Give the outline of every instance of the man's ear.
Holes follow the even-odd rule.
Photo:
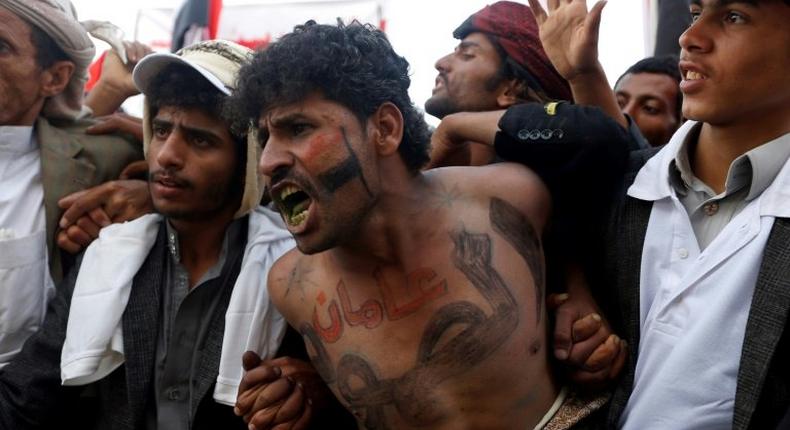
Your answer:
[[[381,155],[386,156],[396,153],[403,137],[404,120],[401,112],[396,105],[390,102],[384,102],[371,117],[372,125],[371,129],[376,151]]]
[[[41,74],[42,83],[41,87],[42,95],[45,97],[51,97],[62,93],[69,83],[75,68],[74,62],[64,60],[55,62]]]
[[[503,82],[496,100],[499,108],[507,108],[524,99],[521,96],[524,92],[526,84],[523,82],[515,79],[511,79]]]

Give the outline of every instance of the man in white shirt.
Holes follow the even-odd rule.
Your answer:
[[[9,362],[25,341],[41,324],[48,298],[53,294],[55,284],[62,276],[63,269],[60,253],[55,245],[55,232],[61,211],[57,206],[57,200],[68,194],[115,178],[128,163],[143,156],[139,145],[116,136],[86,136],[82,130],[91,123],[83,119],[82,99],[87,67],[93,56],[94,47],[87,33],[74,16],[69,3],[50,0],[0,0],[0,312],[0,368]]]
[[[632,348],[628,366],[612,401],[607,425],[631,429],[726,428],[775,428],[790,405],[790,340],[786,329],[790,303],[790,93],[787,74],[790,69],[790,3],[786,0],[728,1],[722,0],[691,0],[692,26],[680,37],[683,115],[690,119],[661,151],[632,153],[632,172],[625,180],[626,194],[615,208],[605,252],[605,280],[602,284],[612,300],[612,316]],[[532,0],[544,45],[558,70],[572,82],[588,80],[597,72],[585,67],[584,59],[598,61],[581,51],[595,42],[602,4],[597,4],[588,15],[583,1],[550,3],[550,17]]]

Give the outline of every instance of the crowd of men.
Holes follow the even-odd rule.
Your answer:
[[[0,0],[0,429],[78,428],[91,429],[412,429],[567,429],[790,428],[790,193],[790,3],[786,0],[690,0],[691,24],[680,38],[680,56],[650,57],[635,63],[610,87],[596,54],[603,1],[588,8],[584,0],[497,2],[471,15],[452,32],[459,46],[436,62],[436,85],[423,110],[442,120],[432,131],[409,97],[409,64],[374,26],[356,22],[326,25],[308,21],[258,52],[224,40],[203,41],[172,53],[154,53],[140,44],[118,41],[104,59],[101,78],[85,93],[94,46],[69,0]],[[143,119],[116,112],[123,99],[138,91],[145,95]]]

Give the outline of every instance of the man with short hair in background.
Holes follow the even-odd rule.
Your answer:
[[[661,146],[667,143],[672,135],[682,123],[682,94],[679,87],[681,80],[677,56],[661,56],[642,59],[630,67],[620,76],[615,84],[614,89],[618,103],[622,110],[629,120],[629,126],[636,124],[641,135],[638,139],[646,141],[645,146]]]

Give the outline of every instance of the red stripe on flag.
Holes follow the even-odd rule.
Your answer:
[[[215,39],[217,34],[222,6],[222,0],[210,0],[209,4],[208,13],[208,31],[210,39]]]

